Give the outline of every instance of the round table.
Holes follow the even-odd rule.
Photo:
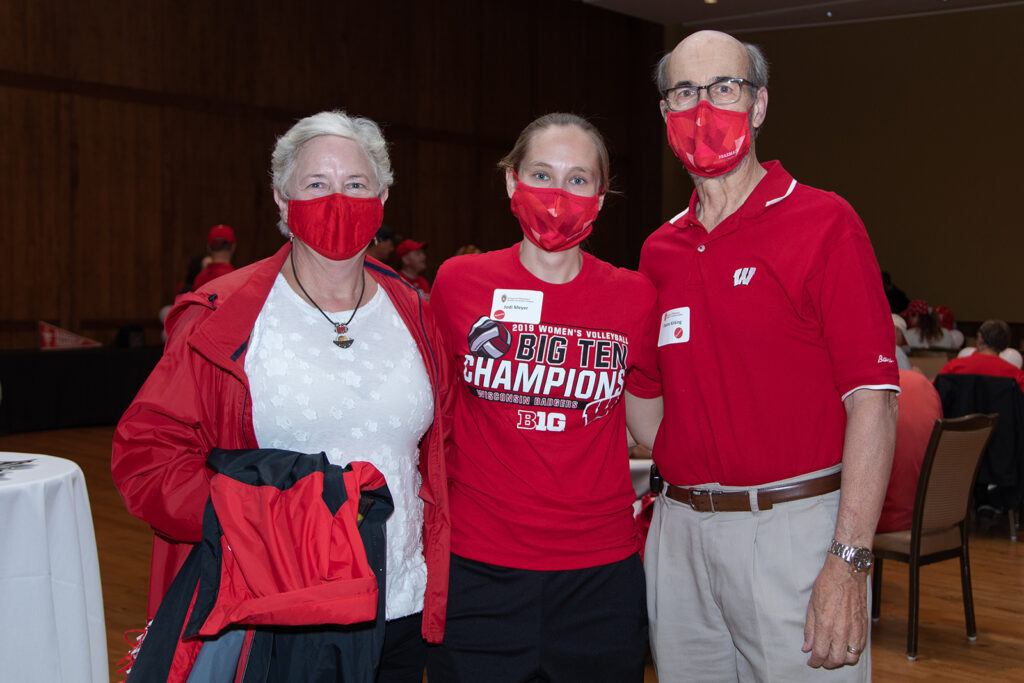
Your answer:
[[[74,462],[46,455],[0,452],[0,462],[32,459],[31,464],[0,472],[0,673],[4,681],[98,682],[109,680],[106,658],[106,636],[98,560],[89,502],[83,473]]]

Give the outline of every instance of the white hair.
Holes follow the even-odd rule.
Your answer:
[[[282,199],[289,199],[286,187],[292,173],[299,153],[306,143],[319,136],[332,135],[351,139],[358,143],[371,161],[381,191],[393,185],[394,179],[386,142],[377,123],[368,118],[349,116],[344,110],[322,111],[300,120],[277,140],[271,159],[272,185]],[[280,231],[287,236],[290,231],[281,219],[278,224]]]

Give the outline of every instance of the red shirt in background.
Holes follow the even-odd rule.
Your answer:
[[[230,263],[222,262],[212,262],[203,269],[196,277],[193,286],[193,291],[197,290],[203,285],[221,276],[233,271],[234,269]]]
[[[921,467],[935,421],[942,417],[941,400],[932,383],[921,373],[911,370],[899,370],[899,377],[902,391],[898,398],[898,419],[893,466],[880,519],[877,528],[878,533],[911,529],[917,485]]]
[[[952,359],[940,370],[940,374],[972,374],[1014,378],[1024,392],[1024,373],[1014,365],[997,356],[981,352],[977,352],[965,357]]]
[[[416,276],[415,278],[411,278],[403,272],[398,271],[403,280],[404,280],[420,291],[425,294],[430,294],[431,290],[431,286],[428,280],[422,276]]]

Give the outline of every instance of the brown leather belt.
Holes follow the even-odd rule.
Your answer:
[[[749,491],[725,491],[708,489],[680,487],[666,484],[666,496],[689,506],[694,510],[700,512],[751,511]],[[757,504],[759,510],[769,510],[776,504],[798,500],[825,494],[838,490],[841,482],[841,471],[824,476],[788,484],[757,489]]]

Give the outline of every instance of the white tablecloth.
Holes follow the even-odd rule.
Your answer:
[[[30,465],[0,474],[0,680],[14,682],[79,683],[108,681],[106,637],[97,552],[85,480],[80,468],[69,460],[43,455],[0,452],[0,461],[34,459]]]

